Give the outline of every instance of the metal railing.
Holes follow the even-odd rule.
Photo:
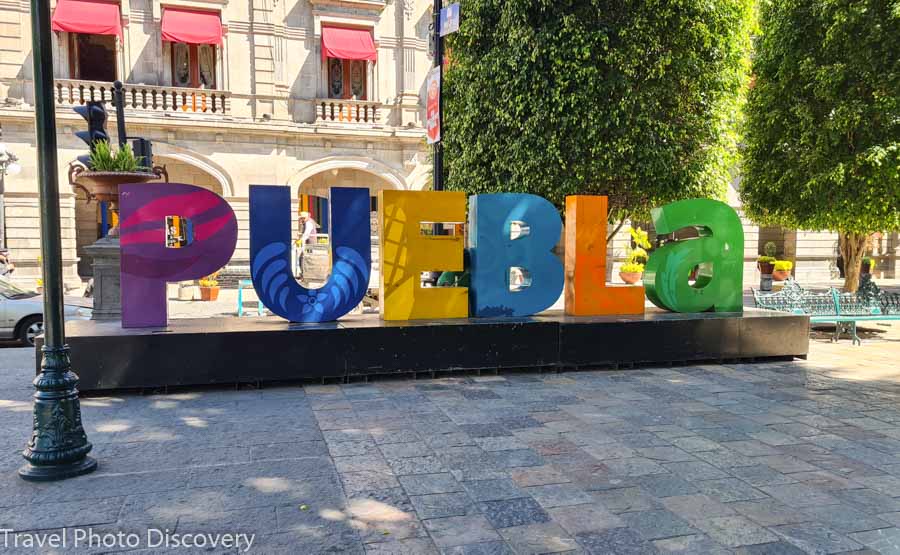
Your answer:
[[[151,112],[226,115],[230,107],[230,92],[216,90],[132,84],[126,83],[124,87],[124,108]],[[76,106],[91,101],[101,101],[112,104],[113,83],[68,79],[55,79],[56,102],[58,106]]]

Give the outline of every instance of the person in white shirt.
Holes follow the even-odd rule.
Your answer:
[[[317,225],[314,219],[310,215],[309,211],[302,211],[300,215],[301,239],[300,238],[301,245],[310,244],[316,244]]]
[[[299,254],[297,258],[297,274],[302,276],[302,261],[304,250],[304,246],[308,244],[315,244],[317,237],[317,224],[308,211],[302,211],[300,214],[300,239],[298,240]]]

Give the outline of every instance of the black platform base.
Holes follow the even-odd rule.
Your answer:
[[[742,314],[715,313],[677,314],[648,309],[644,316],[590,317],[569,317],[555,311],[524,319],[473,319],[430,321],[385,322],[373,315],[350,316],[329,324],[291,324],[275,317],[172,320],[166,329],[122,329],[117,322],[76,321],[66,325],[73,369],[80,377],[80,391],[337,378],[346,380],[355,376],[406,373],[544,368],[553,369],[751,359],[805,356],[808,350],[809,324],[808,317],[750,310]]]

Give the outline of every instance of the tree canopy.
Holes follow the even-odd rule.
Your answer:
[[[753,67],[755,81],[748,98],[744,178],[741,195],[748,214],[758,222],[796,228],[842,231],[841,245],[847,269],[848,289],[853,289],[866,236],[870,232],[900,229],[900,0],[780,0],[762,5],[760,19],[762,33],[757,42]]]
[[[753,67],[755,80],[747,106],[747,144],[742,197],[749,215],[761,222],[798,228],[863,233],[900,229],[900,3],[896,0],[781,0],[763,5],[761,12],[761,34],[757,46]]]
[[[444,84],[444,176],[449,188],[475,193],[516,191],[540,194],[561,208],[570,194],[609,194],[611,219],[646,218],[651,207],[690,197],[717,197],[723,195],[735,162],[736,128],[749,68],[750,31],[754,21],[753,0],[461,0],[461,31],[449,37],[450,61]]]

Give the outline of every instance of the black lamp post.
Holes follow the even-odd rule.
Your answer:
[[[34,380],[33,432],[23,454],[28,463],[18,470],[23,479],[34,481],[58,480],[88,473],[97,468],[97,461],[87,456],[92,447],[83,429],[77,389],[78,377],[72,372],[68,347],[65,343],[62,276],[60,218],[55,114],[54,109],[50,17],[49,0],[31,0],[31,10],[37,150],[41,221],[41,243],[44,285],[44,327],[45,333],[40,374]]]

